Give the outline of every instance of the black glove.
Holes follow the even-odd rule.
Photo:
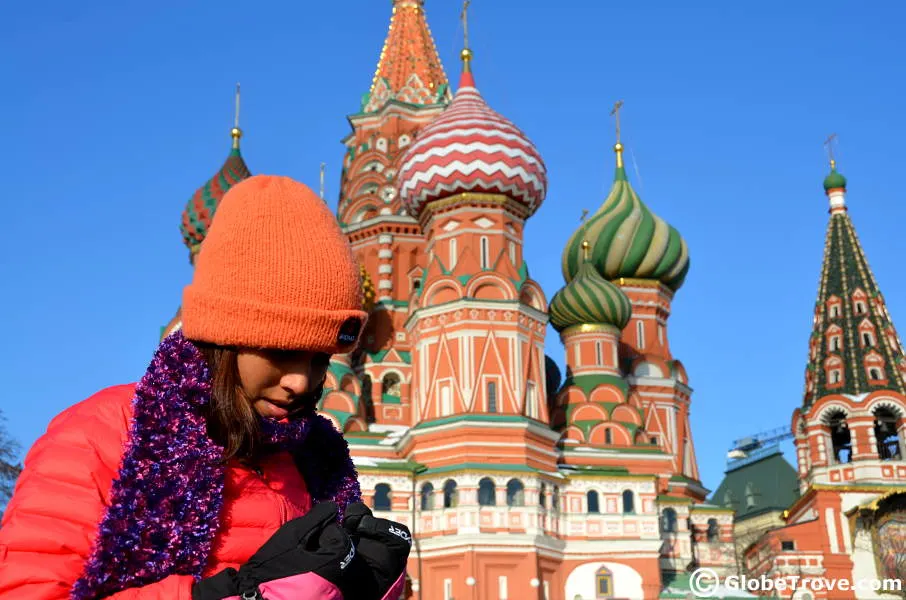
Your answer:
[[[364,503],[356,503],[347,506],[343,525],[355,544],[356,554],[343,578],[341,588],[344,598],[351,600],[381,600],[405,570],[412,543],[411,535],[407,527],[399,523],[374,517],[370,509]]]
[[[338,509],[336,503],[328,502],[315,505],[309,513],[286,523],[238,570],[228,568],[211,577],[202,580],[193,586],[192,594],[193,600],[217,600],[236,595],[261,598],[254,593],[266,595],[270,592],[279,597],[290,597],[300,600],[316,600],[322,598],[325,588],[337,589],[356,552],[349,535],[337,523]]]

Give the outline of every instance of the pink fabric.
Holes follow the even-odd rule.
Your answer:
[[[305,573],[264,583],[259,586],[262,596],[268,600],[344,600],[340,590],[332,583],[313,573]]]
[[[396,581],[384,596],[382,600],[398,600],[402,594],[405,587],[406,577],[406,570],[404,570]]]

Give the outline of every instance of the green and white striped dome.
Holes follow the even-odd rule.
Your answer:
[[[616,170],[615,181],[607,198],[598,210],[568,241],[562,257],[562,268],[564,279],[570,281],[576,277],[584,260],[582,242],[587,239],[590,244],[589,260],[604,278],[611,281],[622,277],[658,280],[674,291],[680,288],[689,269],[689,254],[687,246],[678,231],[652,212],[640,199],[631,186],[620,160]]]
[[[549,305],[550,321],[559,333],[572,325],[603,324],[612,325],[621,330],[625,327],[631,317],[632,307],[627,295],[617,286],[604,279],[590,262],[583,262],[579,267],[577,274],[567,285],[556,293]]]

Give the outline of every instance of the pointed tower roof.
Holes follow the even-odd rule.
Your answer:
[[[807,408],[824,395],[835,393],[856,395],[882,389],[895,390],[906,395],[903,372],[903,353],[901,344],[876,281],[847,211],[844,200],[846,181],[836,170],[832,160],[831,172],[825,180],[824,185],[830,204],[830,217],[827,232],[806,376],[806,387],[803,405]]]
[[[410,104],[425,105],[442,103],[449,100],[449,85],[425,17],[424,0],[394,0],[389,29],[369,91],[362,100],[362,112],[371,112],[378,109],[391,99]]]
[[[583,241],[588,240],[591,244],[590,261],[605,279],[614,280],[622,277],[658,280],[675,291],[682,285],[689,267],[689,255],[686,243],[678,231],[652,212],[641,200],[628,181],[622,159],[623,145],[618,141],[614,148],[617,160],[614,182],[610,192],[601,206],[583,227],[576,231],[568,241],[562,257],[563,278],[568,282],[576,277],[584,260]]]
[[[228,190],[251,175],[243,159],[240,150],[240,139],[243,131],[239,128],[239,88],[237,84],[236,95],[236,109],[234,126],[231,131],[232,148],[223,166],[204,184],[190,198],[182,214],[181,230],[184,242],[193,257],[207,233],[219,203]]]

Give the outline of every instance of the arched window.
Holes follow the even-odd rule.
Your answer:
[[[546,483],[542,482],[539,489],[539,506],[546,509]]]
[[[524,506],[524,485],[519,479],[512,479],[508,481],[506,488],[506,500],[507,506]]]
[[[600,567],[595,574],[595,600],[605,600],[613,598],[613,576],[611,571],[604,567]]]
[[[599,501],[599,497],[598,492],[594,490],[587,491],[587,513],[600,513]]]
[[[839,318],[840,314],[840,306],[837,304],[835,304],[830,307],[830,317],[833,318]]]
[[[382,379],[382,394],[398,397],[400,396],[400,378],[398,374],[394,373],[387,373]]]
[[[852,454],[851,435],[844,411],[837,410],[830,414],[827,421],[835,463],[850,463]]]
[[[877,367],[870,367],[869,370],[869,379],[873,381],[878,381],[882,379],[882,374],[881,370]]]
[[[838,351],[840,348],[840,335],[835,335],[829,338],[829,351]]]
[[[707,531],[707,542],[715,542],[719,541],[719,526],[716,518],[709,518],[707,524],[708,524]]]
[[[745,489],[745,494],[746,508],[753,508],[756,503],[756,492],[753,484],[751,481],[747,483]]]
[[[421,510],[425,511],[434,509],[434,487],[430,482],[426,482],[421,488],[420,497]]]
[[[609,445],[612,444],[612,431],[610,428],[606,428],[604,434],[605,432],[605,444]]]
[[[443,504],[444,508],[452,508],[458,506],[458,497],[457,484],[453,479],[449,479],[444,483],[443,490]]]
[[[479,481],[478,498],[480,506],[496,506],[496,491],[494,482],[489,478],[485,477]]]
[[[677,515],[675,509],[668,507],[663,510],[661,522],[661,529],[663,533],[676,533],[677,529]]]
[[[855,307],[856,314],[861,314],[865,313],[865,306],[864,302],[860,301],[856,301],[855,306]]]
[[[626,514],[635,512],[634,509],[634,493],[630,490],[624,490],[622,494],[623,513],[627,513]]]
[[[385,483],[380,483],[375,486],[375,491],[373,501],[373,510],[387,511],[391,510],[392,503],[391,496],[391,487]]]
[[[495,413],[498,411],[497,402],[497,389],[495,381],[487,381],[487,405],[489,413]]]
[[[901,459],[901,450],[899,438],[897,430],[898,420],[895,414],[888,407],[879,407],[874,412],[874,429],[878,455],[881,460],[897,460]]]
[[[483,270],[489,268],[489,241],[487,237],[483,236],[480,239],[480,265]]]
[[[551,500],[552,510],[557,511],[559,510],[559,501],[560,491],[559,486],[554,485]]]

